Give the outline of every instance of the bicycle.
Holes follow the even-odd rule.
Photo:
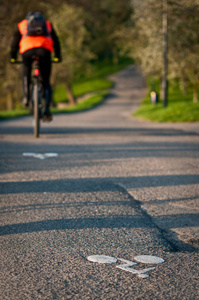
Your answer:
[[[43,89],[42,84],[42,79],[40,74],[39,63],[39,57],[34,56],[36,57],[33,57],[32,72],[30,88],[30,100],[29,104],[30,108],[30,112],[34,115],[34,135],[37,139],[38,138],[40,134],[40,120],[42,119],[43,115],[43,110],[42,112],[43,107],[42,100]],[[24,62],[20,61],[15,61],[15,64],[21,64]],[[53,62],[57,62],[59,61],[53,60],[51,61]]]

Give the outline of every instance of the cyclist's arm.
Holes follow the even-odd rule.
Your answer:
[[[57,35],[52,25],[52,22],[51,24],[52,30],[51,34],[53,41],[54,44],[53,44],[55,56],[56,57],[60,59],[61,59],[61,49],[59,40]]]
[[[17,54],[19,50],[19,43],[21,39],[22,36],[21,35],[18,29],[14,34],[13,39],[11,45],[11,50],[10,54],[11,58],[17,59],[15,58],[17,58]]]

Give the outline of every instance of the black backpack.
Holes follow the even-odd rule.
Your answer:
[[[46,21],[41,13],[37,12],[32,12],[28,14],[27,19],[27,36],[47,36],[47,30]]]

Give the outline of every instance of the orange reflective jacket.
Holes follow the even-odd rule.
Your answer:
[[[47,49],[51,52],[53,51],[53,41],[51,37],[51,33],[52,29],[51,25],[49,21],[46,21],[47,30],[48,32],[48,36],[27,36],[27,21],[26,19],[22,21],[17,25],[22,36],[21,40],[19,44],[19,52],[22,53],[33,48],[37,48],[41,47]]]

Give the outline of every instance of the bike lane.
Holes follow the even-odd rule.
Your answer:
[[[145,127],[132,128],[131,122],[125,122],[126,112],[122,114],[121,120],[100,121],[110,115],[110,110],[100,108],[91,113],[65,119],[65,116],[58,117],[52,125],[43,129],[43,135],[39,141],[34,141],[21,119],[17,122],[8,122],[8,126],[4,129],[5,134],[1,140],[1,225],[0,230],[1,238],[1,299],[197,299],[197,270],[198,253],[193,251],[179,251],[165,236],[163,231],[154,223],[152,218],[142,209],[140,201],[133,198],[133,192],[151,187],[151,177],[155,182],[164,177],[157,177],[153,168],[149,176],[149,169],[146,169],[146,158],[149,167],[154,155],[150,154],[152,146],[151,137]],[[112,114],[118,115],[119,98],[118,102],[106,101],[105,106],[111,107]],[[185,179],[194,182],[196,177],[179,178],[180,186]],[[162,159],[162,149],[154,154]],[[68,123],[65,127],[60,125],[61,119]],[[17,129],[17,125],[21,126],[24,135]],[[143,132],[150,140],[143,140]],[[131,189],[131,196],[126,190]],[[125,86],[120,89],[122,94]],[[128,100],[123,103],[125,108]],[[164,160],[164,165],[169,162]]]
[[[17,183],[17,186],[9,187],[9,194],[6,188],[1,190],[6,200],[3,213],[7,214],[0,228],[1,236],[1,281],[3,285],[3,299],[22,299],[26,297],[32,299],[52,299],[68,297],[79,299],[99,297],[109,299],[110,294],[113,298],[131,296],[133,287],[147,284],[139,281],[144,280],[140,275],[148,275],[150,282],[157,279],[168,265],[167,256],[173,249],[150,220],[143,214],[138,205],[124,189],[109,182],[102,181],[95,185],[95,181],[84,180],[84,186],[79,179],[78,183],[71,184],[69,188],[66,182],[64,194],[59,192],[59,183],[50,182],[51,186],[48,190],[48,181],[42,184],[46,192],[42,193],[38,191],[37,182],[32,182],[27,186],[27,182]],[[149,263],[136,261],[135,258],[140,255],[157,256],[166,261],[160,265],[149,259]],[[94,255],[109,256],[116,259],[111,264],[92,262],[88,258]],[[133,266],[124,260],[130,261],[138,264]],[[129,267],[121,269],[119,265],[125,265]],[[53,192],[49,192],[54,184]],[[73,189],[73,194],[67,191]]]

